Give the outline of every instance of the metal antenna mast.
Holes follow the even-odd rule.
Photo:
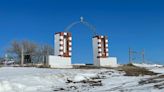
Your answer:
[[[86,26],[92,30],[94,35],[97,35],[96,31],[96,27],[89,23],[90,22],[84,21],[84,17],[81,16],[80,19],[80,21],[76,21],[72,23],[68,26],[65,28],[66,33],[67,32],[74,26],[78,24],[82,24]]]
[[[133,60],[138,60],[138,59],[143,63],[145,63],[145,51],[143,50],[140,52],[135,51],[130,48],[129,49],[129,63],[133,63],[135,61]],[[139,55],[139,57],[137,57],[135,56]]]

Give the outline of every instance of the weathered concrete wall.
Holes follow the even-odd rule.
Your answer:
[[[71,62],[71,58],[69,57],[53,56],[49,56],[49,64],[51,68],[72,68]]]
[[[117,58],[115,57],[109,57],[107,58],[100,58],[99,63],[100,61],[100,66],[109,67],[107,66],[112,67],[117,67],[118,66],[117,62]]]

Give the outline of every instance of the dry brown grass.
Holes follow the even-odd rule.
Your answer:
[[[126,64],[128,65],[124,65],[118,68],[126,73],[125,76],[137,76],[150,75],[157,75],[157,73],[155,73],[144,68],[134,66],[133,64]]]

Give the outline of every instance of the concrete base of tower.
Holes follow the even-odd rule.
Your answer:
[[[117,59],[116,57],[110,57],[106,58],[100,58],[94,59],[94,64],[95,66],[106,67],[117,67],[118,66]]]
[[[48,63],[51,68],[72,68],[71,59],[70,57],[66,57],[56,56],[51,55],[53,56],[49,56],[48,59]]]

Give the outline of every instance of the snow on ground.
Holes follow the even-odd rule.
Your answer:
[[[133,65],[140,67],[150,68],[159,67],[163,67],[163,65],[155,64],[149,64],[143,63],[141,64],[137,63],[133,63]]]
[[[160,67],[162,68],[157,68],[149,69],[152,71],[157,73],[161,73],[164,74],[164,67]]]
[[[150,70],[151,71],[158,73],[160,73],[164,74],[164,65],[154,64],[147,64],[143,63],[141,64],[137,63],[133,63],[133,65],[140,67],[146,68]]]
[[[139,85],[138,82],[142,79],[148,78],[152,76],[141,76],[137,77],[123,76],[124,73],[122,72],[111,69],[50,69],[34,68],[30,68],[10,67],[3,67],[1,68],[0,69],[0,92],[56,92],[54,91],[63,92],[113,92],[164,92],[164,89],[157,89],[153,87],[153,84],[151,84]],[[164,69],[162,68],[154,68],[154,71],[164,71]]]

